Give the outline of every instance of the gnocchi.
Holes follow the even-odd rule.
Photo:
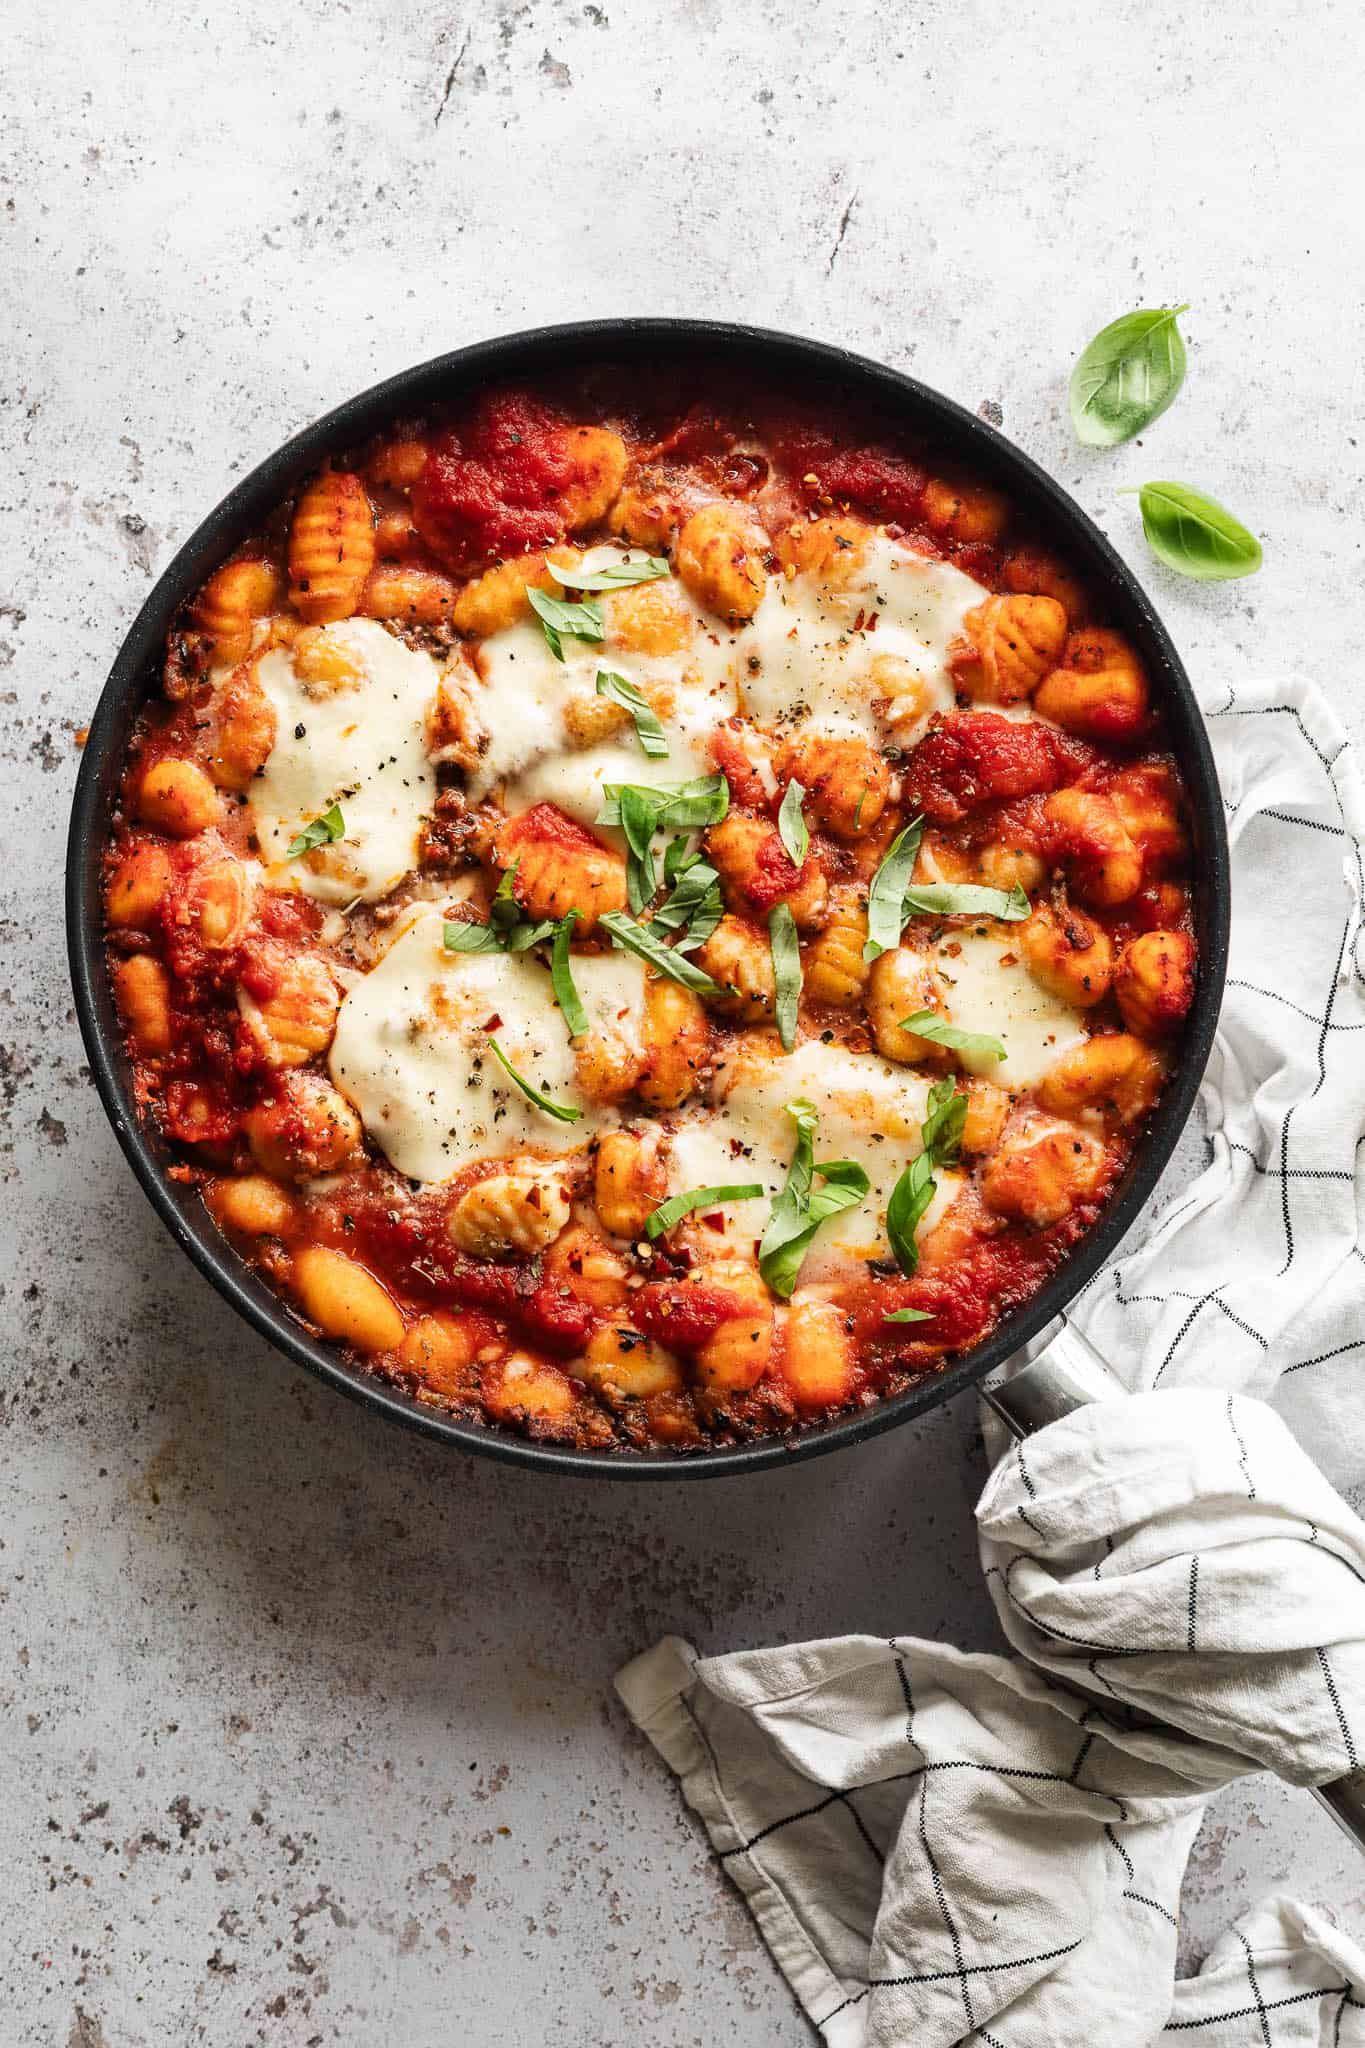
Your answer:
[[[403,420],[322,468],[190,596],[168,641],[165,689],[135,729],[103,867],[109,979],[140,1102],[233,1246],[321,1336],[419,1404],[545,1441],[682,1455],[797,1430],[857,1411],[970,1347],[1055,1272],[1119,1182],[1174,1067],[1199,975],[1190,809],[1154,678],[1081,573],[1035,533],[1007,492],[815,397],[668,369],[641,382],[593,368],[538,389],[500,385]]]

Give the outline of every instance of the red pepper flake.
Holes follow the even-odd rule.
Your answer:
[[[725,1226],[725,1219],[722,1212],[718,1211],[703,1215],[700,1220],[705,1226],[718,1233],[723,1233]]]
[[[495,1013],[483,1024],[482,1029],[487,1033],[491,1033],[500,1029],[503,1021],[500,1015]]]

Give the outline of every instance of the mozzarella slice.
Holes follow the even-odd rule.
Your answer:
[[[288,880],[319,901],[332,904],[379,900],[417,865],[419,833],[436,797],[435,774],[426,753],[425,717],[440,680],[441,665],[430,656],[410,649],[374,620],[353,619],[320,629],[324,640],[351,657],[357,679],[335,688],[300,680],[289,647],[275,647],[258,659],[256,675],[276,714],[276,739],[264,768],[250,785],[249,804],[259,846],[266,864],[284,864],[289,844],[311,822],[337,804],[344,818],[345,838],[290,861],[283,873],[270,877],[277,887]]]
[[[738,640],[740,682],[746,713],[760,725],[805,727],[834,735],[863,737],[879,747],[886,740],[890,722],[879,715],[878,703],[886,698],[875,667],[881,658],[895,658],[916,681],[912,708],[895,717],[893,738],[903,747],[915,743],[934,712],[950,709],[955,697],[947,656],[954,642],[964,637],[966,615],[990,595],[981,585],[944,562],[929,560],[879,535],[868,542],[864,555],[836,585],[808,574],[772,578],[752,624]]]
[[[331,1077],[356,1108],[367,1131],[398,1171],[417,1181],[444,1182],[469,1160],[527,1149],[556,1153],[577,1149],[615,1115],[584,1102],[575,1089],[576,1059],[544,965],[529,955],[448,953],[443,944],[444,911],[426,907],[402,929],[385,955],[342,1001],[330,1055]],[[575,955],[573,976],[593,1030],[627,1048],[637,1043],[643,1016],[644,964],[626,954]],[[488,1043],[492,1036],[526,1081],[558,1103],[584,1111],[578,1122],[559,1122],[529,1099],[508,1075]]]
[[[552,654],[538,619],[530,616],[480,642],[475,657],[479,677],[466,691],[474,721],[485,743],[470,788],[476,800],[500,790],[505,809],[516,812],[548,800],[586,827],[595,825],[608,783],[629,782],[653,787],[690,780],[715,771],[705,742],[718,724],[735,713],[738,699],[730,676],[731,646],[690,602],[675,579],[656,579],[676,597],[686,626],[686,645],[675,651],[656,655],[619,647],[612,632],[610,594],[594,600],[603,605],[606,638],[599,644],[562,636],[563,661]],[[661,720],[670,746],[667,757],[647,757],[629,724],[599,744],[575,749],[568,737],[564,712],[573,700],[594,699],[598,669],[608,669],[638,688],[660,683],[672,691],[674,708]],[[595,570],[630,557],[621,550],[599,547],[583,558]]]
[[[898,1179],[922,1149],[920,1132],[930,1084],[925,1077],[877,1058],[810,1040],[787,1058],[741,1054],[722,1075],[717,1109],[682,1120],[671,1143],[670,1192],[749,1181],[762,1183],[764,1196],[723,1205],[717,1243],[751,1254],[767,1226],[772,1200],[783,1187],[796,1140],[796,1128],[784,1107],[798,1097],[811,1101],[820,1118],[814,1146],[816,1160],[853,1159],[866,1170],[871,1184],[867,1198],[821,1226],[801,1270],[802,1284],[846,1275],[850,1264],[890,1256],[885,1209]],[[942,1215],[961,1186],[962,1175],[946,1169],[937,1175],[934,1201],[916,1231],[922,1237]]]
[[[1016,951],[1015,927],[993,924],[988,927],[948,931],[930,951],[935,971],[946,991],[945,1013],[949,1022],[960,1029],[998,1038],[1009,1056],[1002,1062],[989,1053],[961,1052],[958,1056],[968,1071],[1017,1092],[1035,1085],[1061,1056],[1086,1040],[1080,1012],[1038,985]]]

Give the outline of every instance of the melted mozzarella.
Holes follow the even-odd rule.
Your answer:
[[[807,574],[771,580],[750,628],[739,638],[744,709],[759,724],[771,726],[802,724],[835,735],[864,737],[880,747],[888,730],[878,713],[879,687],[873,662],[892,656],[907,664],[917,683],[913,717],[897,720],[894,736],[899,745],[912,745],[935,712],[950,709],[955,697],[947,656],[954,642],[964,637],[966,615],[988,596],[986,589],[950,565],[920,556],[877,536],[836,584]]]
[[[476,655],[478,678],[467,691],[474,722],[484,744],[470,790],[477,800],[500,788],[505,809],[516,812],[548,800],[584,826],[594,825],[602,807],[604,784],[626,782],[655,786],[686,781],[715,771],[705,742],[718,724],[735,713],[738,700],[730,677],[731,647],[685,597],[680,583],[659,578],[678,600],[686,622],[686,645],[674,653],[646,654],[614,644],[609,600],[604,603],[606,636],[602,644],[562,637],[563,662],[553,656],[537,617],[528,617],[480,642]],[[573,748],[565,726],[565,708],[574,700],[594,700],[597,671],[605,667],[640,689],[658,683],[671,689],[675,705],[662,722],[670,746],[667,758],[646,757],[629,723],[600,744]],[[582,558],[593,570],[630,557],[626,551],[603,547]]]
[[[752,1253],[769,1220],[771,1201],[784,1184],[797,1130],[784,1105],[800,1097],[812,1103],[820,1117],[814,1145],[816,1160],[853,1159],[866,1170],[872,1187],[862,1202],[822,1225],[802,1268],[802,1284],[837,1277],[851,1262],[890,1256],[885,1224],[887,1203],[899,1177],[922,1149],[920,1132],[930,1083],[922,1076],[877,1058],[810,1040],[785,1059],[743,1054],[722,1075],[717,1109],[681,1121],[671,1144],[670,1192],[748,1181],[762,1183],[764,1195],[722,1207],[724,1228],[717,1241]],[[960,1187],[962,1175],[944,1170],[936,1176],[936,1197],[916,1231],[922,1237],[946,1210]]]
[[[360,679],[337,689],[299,681],[288,647],[273,648],[259,659],[255,672],[276,716],[276,739],[265,766],[250,786],[249,806],[262,855],[268,864],[284,863],[289,844],[302,829],[337,803],[345,821],[345,837],[288,863],[286,877],[315,899],[333,904],[380,899],[417,865],[419,832],[436,796],[435,774],[426,752],[425,715],[439,683],[440,665],[431,657],[408,648],[374,620],[352,619],[320,630],[354,659]]]
[[[575,1088],[575,1055],[545,967],[529,955],[448,953],[443,944],[444,911],[427,907],[403,928],[383,958],[342,1000],[330,1057],[331,1076],[358,1111],[367,1131],[398,1171],[417,1181],[444,1182],[469,1160],[529,1148],[550,1153],[580,1148],[612,1116],[583,1102]],[[573,975],[593,1030],[628,1047],[637,1044],[643,1015],[644,965],[629,955],[575,955]],[[530,1101],[509,1077],[488,1045],[490,1034],[527,1081],[557,1102],[585,1110],[579,1122],[559,1122]]]
[[[1036,983],[1018,954],[1011,926],[995,925],[981,929],[948,931],[932,950],[933,965],[946,993],[944,1008],[949,1022],[963,1030],[995,1037],[1006,1047],[1008,1057],[1002,1062],[989,1053],[962,1052],[959,1056],[967,1070],[1015,1091],[1034,1086],[1062,1055],[1086,1039],[1080,1013]]]

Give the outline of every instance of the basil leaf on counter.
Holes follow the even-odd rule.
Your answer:
[[[578,910],[570,910],[556,927],[551,959],[551,980],[556,1001],[565,1019],[565,1024],[571,1038],[583,1036],[589,1030],[589,1019],[573,980],[570,957],[570,942],[573,924],[580,918]]]
[[[769,915],[769,939],[775,979],[775,1016],[781,1042],[785,1051],[791,1052],[795,1045],[802,980],[802,969],[797,931],[793,915],[787,903],[777,903]]]
[[[1009,922],[1024,920],[1031,914],[1032,907],[1026,892],[1016,883],[1010,891],[970,884],[924,884],[907,888],[904,900],[905,912],[947,916],[986,916]]]
[[[618,948],[635,954],[668,978],[700,995],[716,996],[726,993],[712,978],[661,939],[647,926],[637,923],[618,910],[602,914],[600,921]]]
[[[651,1241],[673,1228],[682,1217],[700,1208],[712,1207],[727,1202],[759,1197],[765,1192],[759,1182],[705,1187],[670,1197],[650,1214],[645,1221],[645,1233]]]
[[[334,803],[327,811],[307,824],[289,844],[285,853],[285,859],[294,859],[320,846],[342,840],[346,830],[340,806]]]
[[[572,1122],[581,1120],[584,1112],[579,1108],[555,1102],[522,1076],[503,1051],[496,1038],[490,1035],[488,1042],[502,1066],[517,1086],[533,1103],[560,1122]]]
[[[807,791],[794,779],[788,785],[779,810],[778,827],[783,845],[794,866],[799,870],[803,867],[809,849],[810,834],[803,815],[802,804]]]
[[[1172,308],[1141,309],[1121,316],[1099,332],[1082,353],[1072,373],[1069,389],[1072,423],[1080,441],[1095,447],[1115,446],[1132,438],[1168,408],[1183,385],[1187,362],[1185,345],[1175,322],[1188,308],[1187,304]]]
[[[916,817],[897,834],[873,877],[868,901],[868,938],[863,948],[863,959],[871,961],[897,946],[906,920],[905,900],[923,832],[923,819]]]
[[[541,621],[543,633],[552,655],[559,661],[564,661],[562,637],[571,637],[598,644],[605,638],[605,626],[601,607],[590,600],[577,604],[558,599],[532,586],[528,586],[526,594],[529,602]]]
[[[899,1028],[908,1030],[925,1039],[965,1053],[987,1054],[1001,1061],[1007,1058],[1007,1050],[999,1039],[990,1035],[969,1032],[956,1027],[931,1010],[921,1010],[901,1021]]]
[[[813,1155],[814,1135],[818,1119],[814,1105],[799,1098],[785,1106],[797,1126],[797,1142],[783,1188],[773,1203],[770,1220],[759,1247],[759,1270],[768,1287],[785,1300],[792,1294],[805,1256],[821,1223],[862,1201],[871,1187],[867,1173],[857,1162],[842,1160],[814,1163]],[[816,1190],[812,1183],[816,1174],[826,1183]]]
[[[1143,484],[1138,492],[1145,536],[1154,554],[1172,570],[1196,580],[1232,580],[1255,573],[1262,566],[1263,552],[1260,541],[1216,500],[1189,486],[1168,480]]]
[[[635,686],[615,672],[598,669],[596,677],[596,694],[607,698],[625,708],[631,715],[642,751],[651,758],[666,758],[669,752],[669,744],[662,725],[649,703]]]
[[[596,571],[562,569],[547,558],[546,566],[556,581],[565,587],[587,592],[604,592],[656,580],[669,574],[669,565],[666,559],[648,556],[641,559],[620,561]]]
[[[921,1133],[922,1151],[898,1179],[887,1206],[887,1231],[892,1251],[902,1272],[911,1276],[917,1268],[919,1255],[914,1230],[932,1202],[936,1187],[935,1169],[952,1164],[958,1155],[968,1102],[966,1094],[958,1092],[950,1078],[935,1082],[929,1091]]]

